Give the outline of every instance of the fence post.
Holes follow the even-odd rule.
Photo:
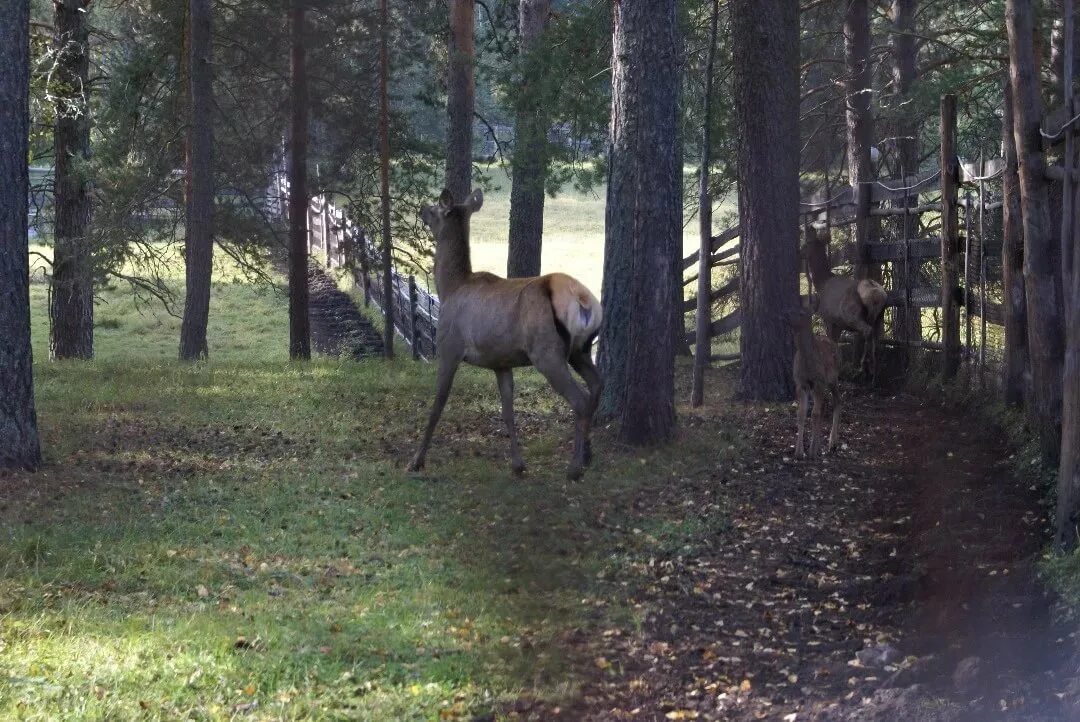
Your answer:
[[[958,168],[956,153],[956,95],[949,94],[941,98],[940,109],[941,225],[941,277],[942,341],[944,352],[943,376],[947,379],[954,377],[959,367],[960,354],[959,309],[955,295],[958,282]]]
[[[410,325],[410,339],[413,358],[418,360],[421,357],[419,345],[418,318],[418,294],[415,276],[410,274],[408,282]]]
[[[368,246],[366,234],[363,228],[357,228],[358,240],[358,248],[361,276],[365,307],[369,307],[371,300],[371,292],[369,282],[369,273],[370,269],[369,265]]]

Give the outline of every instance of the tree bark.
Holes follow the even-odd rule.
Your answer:
[[[549,123],[544,94],[537,89],[544,81],[544,66],[536,45],[546,29],[552,0],[519,0],[520,63],[522,70],[522,86],[517,105],[511,184],[507,277],[528,277],[540,275],[546,180],[548,165],[548,151],[547,134]]]
[[[891,39],[893,54],[892,75],[898,107],[909,101],[917,75],[918,46],[914,37],[918,0],[892,0],[891,15],[894,32]],[[902,183],[905,176],[918,174],[919,166],[919,145],[918,141],[921,125],[919,114],[901,107],[895,126],[897,165],[898,175]],[[894,334],[897,339],[909,343],[920,342],[922,337],[921,310],[916,307],[898,306],[896,310]],[[906,266],[896,263],[894,274],[903,286],[909,288],[917,287],[919,280],[919,264],[915,262]],[[918,195],[897,201],[897,205],[910,207],[918,204]],[[907,217],[899,226],[910,230],[910,224]]]
[[[670,271],[681,252],[681,160],[677,149],[679,52],[676,0],[622,0],[614,6],[611,144],[609,157],[603,297],[606,316],[601,338],[601,368],[606,380],[600,413],[620,421],[619,439],[636,446],[668,440],[675,431],[674,388],[674,276]]]
[[[0,468],[36,469],[41,460],[33,391],[30,321],[28,243],[28,197],[29,79],[30,69],[28,0],[0,0],[0,64],[0,162],[0,235],[0,337],[3,341],[0,345]]]
[[[691,407],[698,408],[704,403],[704,377],[711,353],[711,338],[710,333],[711,313],[712,274],[711,270],[712,202],[709,186],[709,173],[711,158],[711,139],[713,76],[716,49],[719,12],[719,0],[713,0],[711,14],[710,37],[705,66],[705,91],[703,101],[702,147],[699,174],[699,271],[697,293],[695,346],[691,398]]]
[[[389,99],[388,95],[389,75],[389,53],[388,49],[389,19],[387,0],[380,0],[380,103],[379,126],[381,201],[382,239],[382,265],[384,308],[384,354],[386,358],[393,358],[394,354],[393,282],[390,189]]]
[[[448,115],[446,185],[455,199],[462,200],[470,193],[472,180],[472,151],[474,104],[474,61],[475,0],[448,0],[450,12],[449,68],[447,88],[448,92]]]
[[[1003,363],[1003,394],[1005,403],[1010,406],[1023,406],[1027,392],[1026,378],[1029,371],[1027,341],[1027,313],[1023,271],[1024,263],[1023,225],[1014,128],[1011,84],[1007,76],[1003,84],[1002,148],[1006,167],[1003,174],[1003,230],[1002,263],[1004,298],[1005,345]]]
[[[87,20],[88,0],[55,0],[56,62],[54,81],[59,94],[54,132],[55,178],[54,205],[55,216],[53,257],[50,293],[50,352],[53,359],[88,359],[93,357],[93,262],[91,229],[92,203],[88,164],[90,148],[89,81],[89,32]]]
[[[791,373],[794,346],[791,330],[783,318],[784,311],[799,307],[797,254],[799,195],[799,31],[798,4],[785,0],[736,0],[732,5],[737,133],[740,139],[738,157],[741,240],[741,395],[748,399],[780,401],[791,399],[794,391]]]
[[[186,143],[186,215],[185,240],[186,292],[179,353],[181,359],[190,361],[208,358],[207,332],[212,275],[214,185],[213,168],[213,131],[212,8],[210,0],[189,0],[189,114]]]
[[[308,105],[308,83],[306,65],[305,26],[306,0],[292,0],[290,14],[291,34],[291,125],[288,175],[290,187],[289,194],[289,292],[290,358],[306,360],[311,356],[309,313],[308,262],[308,216],[309,194],[307,185]]]
[[[873,172],[870,151],[873,140],[872,88],[871,39],[869,8],[870,0],[847,0],[844,29],[846,75],[845,79],[848,179],[853,188],[857,188],[858,184],[871,181]],[[869,241],[870,231],[870,217],[860,217],[855,226],[856,256],[854,269],[856,278],[864,278],[873,275],[866,258],[866,245]]]
[[[1023,220],[1024,250],[1024,272],[1027,306],[1028,343],[1033,393],[1031,419],[1039,438],[1044,458],[1056,464],[1060,450],[1062,398],[1062,374],[1064,345],[1060,270],[1056,263],[1059,234],[1052,226],[1045,172],[1046,166],[1039,130],[1043,108],[1034,44],[1035,18],[1032,3],[1021,0],[1008,0],[1006,14],[1010,59],[1010,81],[1012,85],[1014,133],[1018,162]]]

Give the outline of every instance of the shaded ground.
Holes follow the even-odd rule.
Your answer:
[[[663,508],[716,527],[712,543],[636,560],[635,570],[647,581],[632,601],[644,619],[639,628],[612,628],[572,640],[593,663],[593,678],[573,706],[559,708],[522,702],[510,715],[539,719],[886,719],[1079,719],[1080,711],[1064,673],[1071,642],[1066,631],[1055,628],[1033,568],[1045,540],[1046,521],[1037,490],[1013,476],[1004,438],[972,419],[909,396],[858,395],[850,392],[842,436],[845,446],[837,455],[817,463],[792,460],[794,420],[790,410],[737,407],[725,419],[740,425],[754,445],[746,463],[719,466],[708,478],[687,478],[637,499],[633,505],[645,516]],[[704,415],[688,421],[721,426],[725,420]],[[632,521],[618,532],[634,536]],[[731,518],[717,525],[725,509]]]
[[[313,347],[322,354],[333,356],[345,356],[356,359],[371,356],[381,356],[383,352],[383,341],[381,335],[361,313],[351,299],[319,266],[317,261],[310,261],[308,272],[310,298],[309,314]]]

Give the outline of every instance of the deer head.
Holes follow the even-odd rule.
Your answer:
[[[483,191],[477,188],[460,204],[455,203],[452,193],[448,189],[444,189],[437,204],[421,207],[421,218],[432,232],[436,240],[435,269],[436,288],[440,296],[444,299],[464,282],[472,272],[469,248],[469,218],[483,206]]]

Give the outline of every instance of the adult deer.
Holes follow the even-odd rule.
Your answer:
[[[827,242],[808,227],[808,239],[801,253],[807,262],[812,280],[817,293],[817,311],[824,323],[828,337],[835,342],[839,341],[840,332],[846,329],[860,334],[864,340],[861,367],[873,383],[876,376],[876,330],[882,319],[887,297],[884,288],[877,282],[866,279],[857,281],[849,276],[838,276],[833,273],[828,259]]]
[[[514,387],[512,368],[534,366],[571,406],[576,416],[574,452],[566,473],[571,480],[579,479],[591,458],[590,425],[602,390],[602,380],[591,358],[591,347],[600,327],[603,313],[599,302],[585,286],[568,275],[556,273],[538,277],[506,279],[484,272],[472,272],[469,239],[469,219],[483,205],[482,191],[476,190],[462,203],[456,203],[448,189],[443,191],[438,204],[422,208],[421,217],[436,238],[435,281],[441,304],[437,335],[438,363],[436,395],[420,446],[409,468],[412,472],[421,469],[434,431],[447,400],[457,370],[462,361],[495,371],[502,404],[502,415],[509,434],[512,469],[517,475],[525,471],[514,423],[513,399]],[[588,392],[582,389],[571,375],[569,365],[584,379]]]

